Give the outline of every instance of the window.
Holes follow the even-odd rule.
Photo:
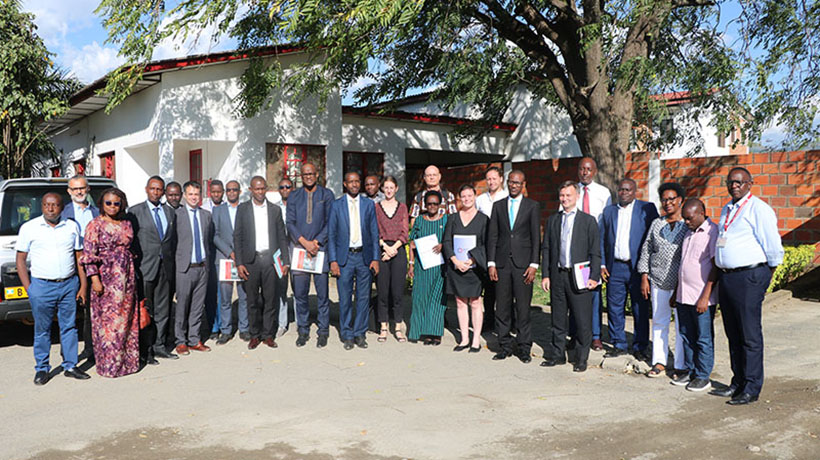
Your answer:
[[[77,160],[72,163],[74,171],[74,175],[85,175],[86,171],[86,163],[85,159],[79,159],[81,160]]]
[[[727,147],[726,146],[726,137],[725,133],[721,132],[718,132],[717,135],[718,143],[718,147],[723,148]]]
[[[58,193],[62,196],[64,204],[71,202],[65,183],[55,183],[49,186],[26,187],[9,187],[2,195],[2,205],[0,209],[0,235],[17,235],[20,227],[25,222],[42,214],[41,201],[44,194],[50,192]],[[105,185],[92,185],[89,195],[90,204],[96,204],[100,202],[102,192],[109,186]]]
[[[55,166],[50,168],[51,176],[52,177],[61,177],[61,170],[60,166]]]
[[[201,185],[202,183],[202,151],[203,150],[199,149],[189,151],[189,180],[195,181]]]
[[[108,152],[99,155],[100,159],[100,171],[101,175],[107,178],[114,180],[116,179],[115,162],[115,156],[114,152]]]
[[[266,145],[266,178],[269,188],[273,189],[283,177],[287,177],[294,182],[294,187],[302,186],[301,170],[302,164],[311,163],[316,167],[318,176],[318,183],[324,186],[326,182],[325,146],[318,146],[291,144],[270,144]]]
[[[381,181],[384,171],[384,153],[378,153],[344,152],[343,161],[343,169],[345,174],[349,172],[358,172],[361,176],[363,181],[365,176],[376,175]]]

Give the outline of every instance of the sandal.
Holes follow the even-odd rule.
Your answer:
[[[401,330],[397,330],[395,333],[396,339],[399,343],[402,343],[407,342],[407,338],[404,336],[402,331]]]
[[[659,363],[656,363],[652,368],[651,370],[646,373],[647,377],[652,378],[660,377],[664,375],[665,375],[666,371],[665,366]]]
[[[387,335],[389,331],[390,330],[386,327],[382,327],[380,331],[380,335],[377,339],[378,342],[386,342],[387,340]]]

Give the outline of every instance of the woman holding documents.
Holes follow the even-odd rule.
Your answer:
[[[425,205],[425,213],[415,220],[410,234],[411,246],[409,276],[414,279],[412,299],[412,313],[408,335],[411,340],[423,339],[424,345],[440,345],[443,332],[444,315],[446,308],[446,297],[444,293],[443,260],[441,254],[444,231],[447,221],[447,216],[438,213],[442,200],[441,192],[430,190],[424,195]]]
[[[489,219],[483,214],[478,212],[475,206],[476,191],[472,185],[466,184],[459,189],[461,208],[458,214],[451,217],[446,226],[443,243],[443,249],[447,263],[447,294],[455,295],[461,340],[453,350],[457,352],[467,349],[474,353],[480,351],[480,342],[483,318],[482,304],[478,301],[482,291],[482,274],[486,268],[486,256],[485,247],[487,227]],[[469,329],[469,310],[472,310],[473,328],[472,344],[470,344]]]
[[[389,331],[388,323],[391,309],[395,327],[395,338],[400,342],[406,341],[403,331],[403,296],[407,272],[407,254],[405,249],[408,239],[408,213],[406,205],[395,199],[398,188],[396,179],[392,176],[386,176],[383,181],[382,190],[385,198],[375,206],[380,239],[381,256],[378,278],[377,276],[378,298],[377,320],[382,324],[378,341],[385,342]]]

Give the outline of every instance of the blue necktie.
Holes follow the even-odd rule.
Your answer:
[[[517,200],[511,199],[509,201],[509,213],[510,229],[512,230],[514,226],[514,218],[515,214],[514,213],[514,208],[516,201]]]
[[[160,240],[164,240],[164,233],[162,223],[159,214],[160,209],[161,208],[157,207],[153,210],[154,212],[154,216],[155,224],[157,228]]]
[[[195,263],[202,263],[201,239],[200,228],[197,216],[198,209],[194,209],[193,212],[194,239],[195,249]]]

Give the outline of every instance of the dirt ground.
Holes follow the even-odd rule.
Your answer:
[[[0,415],[5,424],[0,434],[0,458],[17,459],[314,459],[449,458],[708,459],[820,459],[820,353],[816,336],[820,320],[820,303],[780,297],[763,310],[767,378],[759,402],[745,407],[730,407],[723,398],[687,392],[662,380],[623,371],[629,361],[602,360],[602,353],[591,353],[591,368],[584,374],[573,373],[569,365],[551,369],[538,367],[543,346],[549,339],[549,309],[533,308],[535,340],[533,363],[525,365],[514,359],[494,363],[487,348],[477,354],[453,353],[454,332],[447,331],[441,347],[397,343],[393,338],[383,344],[368,335],[369,349],[344,351],[333,328],[328,348],[316,349],[314,335],[306,347],[297,349],[293,330],[280,339],[280,348],[249,350],[237,339],[206,354],[194,354],[118,379],[104,379],[91,370],[92,380],[81,382],[57,376],[44,387],[34,387],[29,327],[0,324]],[[728,382],[730,375],[726,342],[720,318],[716,320],[716,366],[712,377],[716,384]],[[59,344],[52,347],[52,362],[59,362]],[[448,324],[456,324],[454,311],[447,311]]]

